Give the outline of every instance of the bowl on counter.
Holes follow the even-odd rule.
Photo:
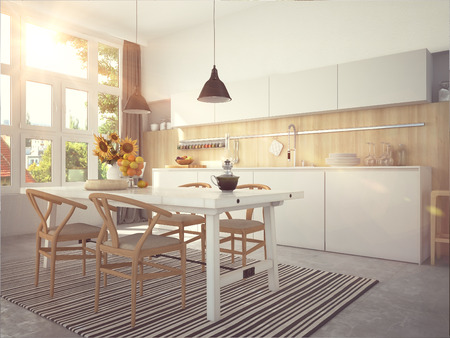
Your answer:
[[[187,165],[191,164],[194,161],[191,157],[190,159],[177,159],[175,160],[177,164],[182,165]]]

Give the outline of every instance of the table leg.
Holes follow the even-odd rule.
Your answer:
[[[207,319],[211,321],[216,321],[220,319],[220,259],[219,236],[219,215],[206,215],[206,264],[207,292]]]
[[[275,225],[274,208],[273,206],[263,207],[264,216],[266,244],[267,259],[273,261],[273,267],[268,270],[268,286],[271,291],[277,291],[279,288],[279,280],[278,265],[276,249],[277,244],[276,239]]]

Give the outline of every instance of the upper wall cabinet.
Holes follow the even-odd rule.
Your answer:
[[[191,92],[186,92],[175,94],[171,96],[171,121],[173,127],[178,127],[203,124],[214,123],[214,104],[197,101],[197,99],[200,92],[189,91]]]
[[[279,116],[304,113],[320,112],[333,110],[337,110],[337,65],[307,70],[286,74],[274,75],[270,77],[270,116]]]
[[[249,80],[225,84],[232,99],[230,102],[217,104],[215,106],[215,119],[217,123],[241,120],[263,118],[269,117],[269,82],[267,77],[263,78]]]
[[[428,50],[422,49],[414,51],[357,61],[338,65],[338,108],[343,109],[378,106],[407,103],[431,102],[432,58]]]

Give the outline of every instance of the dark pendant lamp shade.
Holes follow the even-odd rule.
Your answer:
[[[130,114],[146,114],[151,113],[150,109],[147,102],[144,97],[140,94],[139,85],[137,85],[133,94],[129,98],[123,110],[123,112]],[[136,45],[138,45],[138,39],[137,41],[138,31],[138,0],[136,0],[135,4],[136,18]],[[136,71],[140,71],[140,55],[137,62],[138,65]],[[135,78],[139,78],[138,74]],[[139,51],[140,54],[140,48]]]
[[[146,114],[151,112],[147,102],[143,96],[142,96],[138,90],[136,90],[134,94],[130,96],[130,97],[123,110],[123,112],[130,114]]]
[[[219,103],[228,102],[232,100],[223,82],[219,79],[217,70],[215,64],[212,70],[210,79],[206,82],[198,98],[199,101],[211,103]]]
[[[222,103],[231,101],[231,98],[223,82],[219,79],[217,70],[215,64],[215,0],[213,0],[213,47],[214,57],[213,68],[211,72],[211,76],[209,80],[205,84],[197,100],[202,102],[211,103]]]

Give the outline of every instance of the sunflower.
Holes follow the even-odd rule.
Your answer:
[[[106,140],[100,135],[98,136],[94,134],[95,141],[94,143],[95,147],[94,152],[93,150],[94,155],[98,156],[102,161],[106,159],[111,156],[111,148],[107,140]]]
[[[111,141],[116,143],[120,143],[120,139],[117,133],[111,133],[109,136],[109,137]]]
[[[132,155],[136,155],[138,150],[137,141],[138,140],[132,140],[131,138],[127,137],[126,138],[122,140],[120,144],[121,144],[120,153],[121,155],[128,154]]]

